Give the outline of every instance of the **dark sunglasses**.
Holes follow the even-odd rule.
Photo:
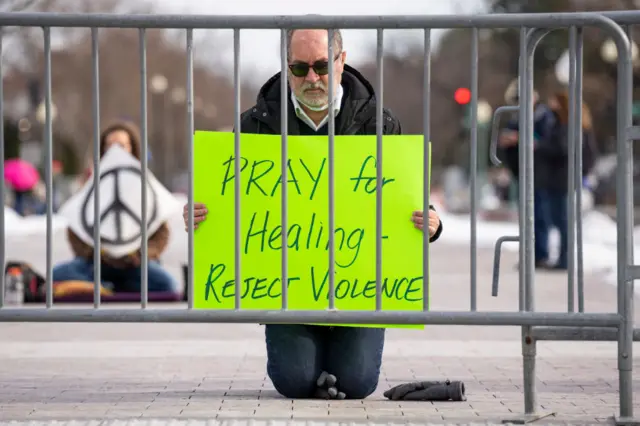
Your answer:
[[[311,67],[318,76],[328,75],[329,71],[329,61],[317,61],[311,65],[305,63],[297,62],[289,65],[289,68],[292,74],[297,77],[306,77]],[[341,53],[339,53],[334,57],[334,61],[338,59]]]

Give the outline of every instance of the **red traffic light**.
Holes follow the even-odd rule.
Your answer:
[[[469,89],[464,87],[463,87],[456,89],[454,96],[455,101],[459,104],[463,105],[469,103],[471,99],[471,93]]]

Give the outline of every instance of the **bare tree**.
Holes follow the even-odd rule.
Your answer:
[[[180,44],[168,38],[164,30],[146,30],[147,88],[147,118],[149,145],[156,159],[162,161],[162,156],[173,156],[180,167],[187,167],[187,148],[186,105],[184,101],[187,79],[187,63],[184,36]],[[92,92],[93,78],[91,31],[85,28],[66,33],[64,47],[52,51],[52,97],[57,113],[54,125],[56,133],[69,140],[77,154],[83,159],[91,153],[94,127],[92,112],[94,97]],[[140,47],[139,30],[110,28],[99,30],[100,119],[103,127],[108,121],[119,118],[127,118],[141,125],[141,96]],[[199,63],[194,64],[194,88],[196,96],[196,129],[213,129],[233,125],[233,87],[226,77],[218,75]],[[25,89],[34,78],[42,88],[44,72],[44,54],[41,36],[32,38],[29,47],[33,53],[33,61],[26,67],[17,67],[7,75],[5,86],[5,98],[9,104],[14,100],[25,96]],[[163,75],[167,82],[167,88],[162,95],[152,93],[152,80],[154,75]],[[123,4],[115,0],[109,0],[107,10],[104,2],[100,2],[101,11],[113,11]],[[244,102],[251,102],[245,97]]]
[[[467,165],[469,161],[469,132],[462,124],[466,108],[459,105],[454,101],[454,93],[457,87],[471,87],[471,30],[449,30],[441,39],[438,49],[432,49],[430,94],[431,102],[431,122],[432,160],[435,179],[438,169],[451,164]],[[616,67],[603,61],[600,50],[606,36],[598,28],[584,28],[584,68],[583,89],[584,99],[590,107],[596,124],[597,138],[602,152],[612,148],[608,144],[611,135],[615,134],[615,116],[611,106],[615,104]],[[421,45],[404,57],[387,56],[384,63],[385,89],[384,98],[385,106],[390,108],[400,117],[405,133],[422,134],[423,126],[423,51]],[[487,101],[494,109],[505,104],[505,90],[518,73],[519,31],[515,30],[498,30],[485,33],[479,43],[479,98]],[[637,2],[630,0],[595,0],[589,1],[571,0],[534,2],[526,0],[498,0],[489,2],[494,12],[506,13],[519,12],[588,11],[636,9]],[[568,47],[568,30],[555,31],[545,38],[536,51],[534,73],[536,89],[543,98],[565,87],[555,77],[555,64],[559,57]],[[375,62],[362,67],[363,73],[374,81],[376,76]]]

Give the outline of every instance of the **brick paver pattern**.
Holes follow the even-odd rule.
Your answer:
[[[394,423],[495,422],[520,416],[523,410],[520,332],[518,327],[485,327],[427,326],[424,331],[408,330],[389,330],[380,383],[375,394],[363,401],[287,400],[277,394],[266,376],[263,326],[256,325],[194,324],[0,324],[0,421],[26,421],[154,418],[211,420],[223,424],[226,419],[271,419],[289,423],[307,420]],[[543,414],[556,413],[547,421],[585,424],[604,422],[618,412],[617,351],[615,342],[539,342],[537,371],[538,411]],[[432,248],[432,310],[468,310],[469,278],[467,249],[443,244]],[[478,310],[517,310],[517,274],[514,254],[504,254],[501,276],[501,293],[497,299],[490,296],[492,252],[481,248],[479,252]],[[447,378],[466,382],[468,402],[395,402],[386,400],[381,394],[388,388],[405,381],[443,379]],[[536,282],[537,309],[541,311],[566,311],[566,275],[559,273],[539,273]],[[613,312],[616,308],[616,289],[595,274],[586,279],[587,312]],[[640,415],[640,378],[634,381],[636,415]],[[634,370],[640,368],[640,356],[634,355]]]

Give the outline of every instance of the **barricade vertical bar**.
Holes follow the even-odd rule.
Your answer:
[[[139,31],[140,78],[141,84],[140,103],[142,148],[141,151],[141,176],[142,180],[141,185],[141,250],[141,307],[146,308],[148,304],[148,261],[147,210],[148,212],[147,199],[148,137],[147,96],[147,75],[146,40],[146,31],[142,27]],[[118,215],[115,219],[118,220]]]
[[[187,98],[186,101],[187,126],[188,156],[188,278],[187,288],[188,292],[188,308],[193,310],[194,302],[194,169],[194,124],[193,103],[194,95],[193,72],[194,68],[193,45],[193,29],[186,29],[187,74],[186,91]]]
[[[240,163],[241,153],[240,143],[241,125],[240,118],[241,110],[240,99],[241,95],[240,66],[240,29],[236,28],[234,31],[234,127],[234,173],[235,177],[234,182],[234,240],[235,244],[234,248],[235,252],[234,256],[235,268],[235,293],[234,295],[235,309],[239,310],[241,306],[241,258],[242,254],[241,247],[241,171]]]
[[[524,192],[519,196],[524,200],[522,240],[524,248],[523,258],[525,262],[519,266],[524,273],[525,311],[534,311],[534,305],[533,283],[534,279],[534,255],[533,250],[534,232],[534,200],[533,193],[534,189],[533,116],[533,55],[526,44],[522,56],[523,64],[520,84],[522,89],[520,93],[521,114],[520,129],[525,128],[524,139],[520,137],[520,149],[524,154],[523,162]],[[522,333],[523,377],[525,415],[533,415],[536,410],[536,392],[535,388],[536,366],[536,341],[530,338],[531,326],[523,326]]]
[[[52,106],[52,75],[51,46],[50,27],[44,27],[45,71],[45,128],[44,132],[45,150],[45,174],[46,196],[46,209],[47,213],[46,224],[46,308],[51,308],[53,304],[52,253],[52,246],[53,228],[52,219],[53,213],[52,162],[52,116],[51,112]]]
[[[477,311],[477,215],[478,211],[477,204],[478,197],[477,184],[478,162],[478,120],[477,116],[478,100],[478,58],[479,36],[478,28],[472,28],[472,34],[471,67],[471,107],[470,164],[470,206],[471,204],[470,244],[470,311]]]
[[[568,257],[568,273],[567,294],[568,312],[575,312],[575,307],[575,214],[576,210],[575,197],[576,190],[575,171],[576,145],[576,132],[580,132],[576,125],[576,119],[577,115],[576,100],[576,26],[571,26],[569,32],[569,120],[568,137],[567,141],[568,145],[568,203],[567,207]]]
[[[519,123],[520,135],[526,130],[523,126],[526,119],[526,110],[523,99],[525,88],[525,75],[527,48],[527,27],[522,27],[520,34],[519,82],[518,96],[520,105],[519,114]],[[525,290],[524,286],[525,282],[525,245],[521,243],[518,250],[519,254],[519,310],[524,312],[526,303],[525,296]],[[518,219],[520,242],[524,241],[524,237],[525,208],[526,200],[524,195],[526,182],[523,176],[518,179],[519,192],[518,203]],[[525,170],[525,149],[519,149],[518,152],[519,170]],[[520,136],[520,143],[525,143]]]
[[[99,309],[101,302],[101,249],[100,226],[101,221],[100,208],[100,190],[99,186],[100,178],[100,101],[99,68],[99,37],[98,28],[91,28],[92,47],[93,81],[93,123],[94,127],[93,154],[93,170],[94,220],[93,238],[94,240],[94,307]]]
[[[423,151],[424,155],[423,168],[423,212],[429,212],[430,204],[430,154],[429,150],[430,138],[430,97],[431,63],[430,59],[431,47],[431,32],[428,28],[424,30],[424,61],[423,68],[424,72],[423,83],[423,118],[424,146]],[[423,310],[429,310],[430,275],[429,254],[430,241],[429,232],[423,233]]]
[[[635,214],[633,196],[633,188],[634,184],[633,173],[633,166],[632,168],[630,182],[631,188],[629,193],[631,198],[629,210],[630,218],[630,223],[633,230],[633,225],[635,222]],[[628,40],[633,41],[632,30],[632,25],[625,25],[623,28]],[[634,289],[635,281],[633,280],[629,284],[631,294],[635,296]],[[631,73],[629,85],[633,89],[633,65],[631,65]],[[632,305],[631,310],[632,325],[634,323],[634,310]],[[633,144],[631,144],[630,149],[631,150],[630,155],[633,156]],[[632,56],[632,51],[630,48],[629,54],[632,62],[633,60]],[[631,237],[631,247],[634,247],[634,239]],[[633,125],[633,120],[631,117],[629,125]],[[632,109],[628,113],[632,118]],[[631,254],[631,259],[634,259],[634,253]],[[627,108],[632,108],[630,104]],[[633,334],[633,326],[631,332]],[[631,95],[631,96],[633,100],[633,95]]]
[[[328,29],[328,50],[329,72],[329,103],[328,126],[328,169],[329,173],[328,182],[328,206],[329,210],[328,214],[329,234],[328,238],[329,254],[329,310],[335,310],[335,209],[335,139],[335,116],[333,111],[334,93],[334,76],[335,72],[334,49],[335,31],[332,29]]]
[[[616,187],[617,257],[618,311],[622,318],[618,334],[618,361],[619,379],[620,417],[627,418],[633,418],[633,353],[634,299],[633,280],[629,280],[627,275],[628,267],[634,262],[633,231],[633,145],[627,140],[626,131],[631,124],[632,85],[632,73],[630,36],[625,44],[618,42],[617,111],[617,166]]]
[[[281,188],[281,212],[282,246],[281,283],[282,287],[281,294],[282,294],[281,307],[285,311],[288,307],[288,203],[288,100],[287,98],[288,92],[287,88],[288,84],[288,45],[287,29],[282,29],[281,32],[281,129],[281,177],[282,181]]]
[[[575,127],[577,132],[575,154],[575,167],[576,199],[575,203],[576,209],[576,256],[578,311],[584,313],[584,273],[583,220],[582,197],[583,175],[583,129],[582,111],[583,97],[583,27],[578,27],[576,33],[576,57],[575,80],[576,106],[576,116]]]
[[[4,116],[3,65],[3,52],[2,47],[4,39],[4,28],[0,26],[0,175],[4,177],[4,154],[5,150],[4,129]],[[6,248],[5,215],[4,208],[0,210],[0,228],[3,232],[3,235],[0,239],[0,308],[4,307],[5,289],[5,252]],[[3,183],[0,187],[0,198],[4,204],[5,194],[5,186]]]
[[[383,104],[384,75],[383,71],[384,45],[384,34],[382,29],[377,29],[377,42],[376,65],[377,72],[376,93],[377,100],[376,107],[376,311],[382,310],[382,211],[382,193],[383,189],[382,185],[383,169],[383,129],[384,125]],[[428,222],[425,230],[428,235]],[[428,210],[424,214],[428,214]]]

